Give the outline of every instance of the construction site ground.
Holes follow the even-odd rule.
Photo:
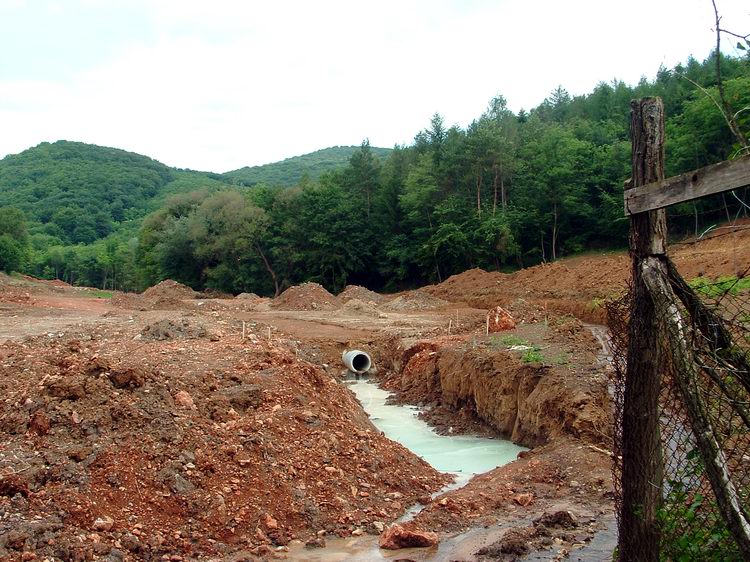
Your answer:
[[[300,559],[299,549],[322,561],[326,541],[382,535],[414,503],[427,506],[404,528],[439,534],[439,546],[407,550],[397,560],[598,560],[616,541],[611,470],[611,391],[600,323],[604,322],[603,301],[625,293],[630,265],[624,252],[576,257],[507,274],[471,270],[415,292],[374,296],[363,288],[351,287],[336,298],[314,283],[298,286],[274,300],[248,296],[212,299],[169,281],[138,295],[105,292],[19,276],[0,278],[0,560],[229,560]],[[440,432],[468,432],[507,438],[530,449],[514,462],[474,478],[465,488],[431,497],[451,480],[376,430],[342,379],[341,351],[353,347],[371,353],[377,370],[372,377],[394,393],[394,401],[422,405],[424,417]],[[672,248],[673,257],[686,278],[739,275],[750,268],[750,230],[739,231]],[[518,325],[512,330],[485,335],[486,310],[499,305],[509,310]]]

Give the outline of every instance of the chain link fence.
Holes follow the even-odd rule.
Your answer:
[[[663,459],[663,474],[660,482],[650,483],[662,490],[658,517],[661,539],[660,559],[674,561],[702,560],[715,561],[748,560],[748,552],[744,537],[750,538],[748,507],[750,503],[750,335],[750,277],[747,272],[735,278],[712,281],[700,279],[685,283],[670,262],[667,276],[655,275],[651,290],[659,315],[658,330],[654,335],[663,351],[658,367],[662,385],[659,403],[660,449],[652,452]],[[615,416],[614,479],[619,512],[622,495],[622,429],[626,366],[631,293],[607,304],[608,322],[612,336]]]

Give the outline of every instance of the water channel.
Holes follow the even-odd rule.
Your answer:
[[[361,403],[374,425],[390,439],[399,442],[438,470],[455,475],[455,481],[437,494],[464,486],[474,475],[483,473],[515,460],[519,452],[525,449],[507,440],[462,435],[448,436],[439,435],[423,420],[418,417],[419,408],[413,406],[386,404],[391,393],[380,388],[366,378],[349,381],[349,386]],[[307,560],[313,562],[393,560],[395,551],[382,551],[378,548],[377,537],[363,536],[351,538],[327,540],[326,548],[319,551],[294,547],[289,554],[290,560]],[[417,503],[399,521],[409,520],[421,510],[423,506]],[[420,559],[427,560],[440,555],[432,548],[432,556],[422,558],[427,553],[421,553]],[[406,551],[397,551],[400,559]]]
[[[434,495],[465,486],[474,475],[486,472],[515,460],[518,453],[524,449],[507,440],[460,435],[444,436],[437,434],[428,424],[418,417],[419,408],[413,406],[386,404],[390,393],[378,387],[366,378],[361,378],[348,383],[375,426],[389,438],[402,444],[437,469],[454,475],[456,481]],[[326,548],[318,550],[307,549],[301,546],[291,547],[287,560],[317,562],[364,562],[406,559],[422,561],[435,561],[455,559],[457,555],[470,556],[479,542],[488,544],[499,538],[506,530],[504,524],[488,529],[477,528],[456,536],[443,539],[435,549],[404,549],[396,551],[385,551],[378,548],[378,537],[366,535],[357,537],[328,539]],[[616,526],[613,516],[601,521],[607,527],[598,533],[586,548],[571,553],[571,560],[590,562],[610,559],[616,540]],[[585,324],[601,345],[598,355],[598,362],[603,367],[611,364],[612,354],[607,327]],[[424,506],[416,504],[399,521],[412,519]],[[533,553],[528,560],[545,560],[549,553]],[[523,523],[517,520],[514,525]]]

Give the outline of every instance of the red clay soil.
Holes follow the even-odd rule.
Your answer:
[[[630,274],[630,261],[626,252],[612,252],[603,254],[589,254],[567,258],[506,274],[473,269],[451,277],[441,284],[425,287],[423,291],[452,302],[465,302],[477,308],[490,308],[498,305],[506,307],[520,298],[559,312],[570,313],[582,318],[603,323],[604,313],[600,305],[602,300],[621,295],[625,292]],[[721,230],[696,243],[681,243],[670,246],[670,255],[684,277],[689,280],[701,276],[714,280],[722,276],[736,276],[750,270],[750,227],[734,231]]]
[[[50,557],[65,560],[82,560],[108,555],[150,560],[165,555],[200,558],[240,551],[263,555],[297,537],[306,541],[321,531],[346,536],[357,529],[374,532],[400,515],[404,508],[443,485],[447,480],[407,450],[379,435],[346,388],[318,367],[298,359],[281,344],[270,343],[253,334],[246,339],[226,336],[214,325],[210,330],[222,338],[196,337],[187,341],[179,335],[163,341],[142,341],[136,338],[140,325],[125,328],[83,330],[60,337],[40,336],[0,346],[0,428],[5,436],[0,446],[0,559],[15,560]]]
[[[324,287],[317,283],[306,283],[296,286],[290,287],[272,301],[271,307],[277,309],[291,311],[324,310],[335,310],[340,308],[342,304],[337,297],[328,292]]]
[[[168,283],[146,295],[117,296],[109,302],[82,297],[82,290],[0,276],[0,335],[9,339],[0,349],[0,560],[28,560],[271,559],[293,538],[321,545],[325,536],[378,533],[418,499],[430,505],[407,528],[444,533],[484,526],[510,530],[484,551],[451,560],[513,560],[525,551],[542,548],[560,559],[612,519],[612,486],[610,476],[611,404],[597,343],[580,321],[558,312],[571,312],[580,318],[601,319],[600,300],[624,292],[630,268],[625,253],[574,257],[509,275],[470,270],[424,290],[400,295],[385,317],[340,311],[341,301],[314,283],[291,288],[273,302],[274,309],[236,299],[196,300],[190,290]],[[386,385],[397,392],[399,400],[425,405],[425,417],[442,432],[482,429],[536,447],[518,460],[474,479],[468,486],[430,501],[428,496],[447,480],[411,453],[376,432],[349,390],[336,381],[341,369],[329,366],[352,343],[374,351]],[[672,255],[685,277],[734,275],[750,266],[750,230],[673,247]],[[485,336],[485,312],[500,304],[518,321],[515,330]],[[446,333],[451,320],[455,332],[411,346],[417,337]],[[245,321],[248,337],[240,338]]]
[[[169,298],[186,299],[195,298],[201,295],[189,287],[173,280],[168,279],[146,289],[142,294],[146,299],[155,299]]]

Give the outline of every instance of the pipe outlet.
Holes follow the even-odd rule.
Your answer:
[[[365,352],[358,350],[351,350],[347,351],[344,351],[342,355],[342,360],[346,367],[351,371],[358,374],[362,374],[368,371],[372,366],[372,361],[370,356]]]

